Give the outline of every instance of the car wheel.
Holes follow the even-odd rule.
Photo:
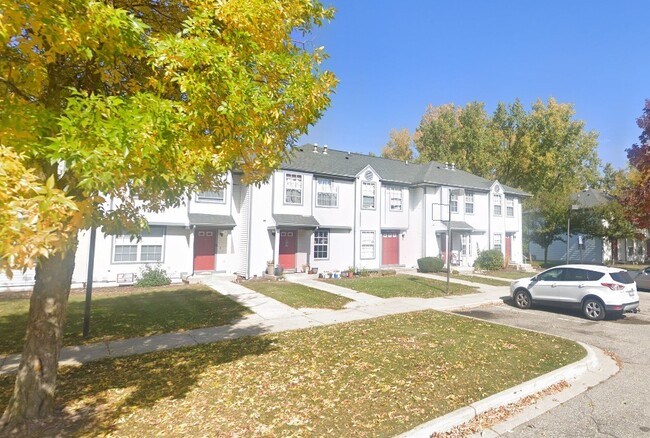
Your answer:
[[[605,318],[605,310],[604,306],[600,300],[590,298],[584,301],[583,308],[583,312],[586,318],[590,320],[601,320]]]
[[[514,298],[515,305],[519,308],[524,309],[529,309],[532,304],[532,299],[530,294],[528,291],[520,289],[520,290],[515,291]]]

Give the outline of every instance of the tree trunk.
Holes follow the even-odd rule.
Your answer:
[[[546,265],[548,261],[548,246],[545,246],[544,249],[544,264]]]
[[[36,279],[30,302],[29,318],[23,353],[16,379],[13,395],[0,421],[0,434],[24,433],[30,426],[52,414],[59,355],[63,338],[65,318],[75,259],[76,239],[72,248],[65,252],[46,258],[40,258],[36,268]]]

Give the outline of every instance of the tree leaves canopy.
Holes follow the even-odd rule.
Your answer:
[[[51,232],[75,234],[78,228],[96,224],[140,227],[139,212],[178,205],[190,192],[218,187],[225,172],[236,169],[242,172],[244,183],[260,182],[285,159],[299,136],[318,119],[329,104],[336,80],[333,74],[318,67],[327,54],[299,40],[333,16],[333,10],[311,0],[235,0],[117,1],[55,0],[51,2],[0,0],[0,142],[11,158],[11,165],[3,166],[7,181],[17,183],[17,175],[26,171],[35,190],[23,194],[32,197],[50,180],[52,201],[62,207],[60,220],[67,225]],[[124,211],[102,212],[100,195],[117,199]],[[25,257],[0,258],[4,266],[21,267]],[[20,187],[0,186],[2,197],[15,196]],[[0,235],[16,225],[15,220],[1,223]],[[3,239],[0,254],[8,254],[12,243]]]
[[[639,143],[634,144],[631,148],[627,149],[627,155],[630,167],[630,171],[628,177],[628,185],[622,190],[621,201],[625,208],[627,217],[639,228],[650,228],[650,189],[650,99],[646,99],[642,116],[637,119],[637,124],[642,131],[639,137]]]
[[[381,157],[404,161],[412,161],[414,157],[412,146],[412,138],[407,128],[404,128],[400,130],[392,129],[389,134],[390,138],[389,142],[386,144],[382,150]]]

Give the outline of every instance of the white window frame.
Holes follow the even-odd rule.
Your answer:
[[[203,203],[215,203],[226,204],[226,189],[225,187],[215,191],[210,191],[200,192],[196,194],[196,202]]]
[[[450,193],[450,198],[449,200],[450,204],[449,208],[450,208],[451,213],[458,213],[458,195],[453,193]]]
[[[503,209],[502,202],[503,204],[502,195],[500,194],[493,194],[493,215],[496,216],[502,216],[503,214]]]
[[[360,258],[366,260],[375,259],[376,257],[375,249],[376,249],[376,231],[361,231],[360,238]]]
[[[314,233],[313,252],[313,256],[314,260],[328,260],[330,252],[329,250],[330,244],[330,234],[329,230],[316,230]],[[324,251],[324,257],[322,255]]]
[[[291,205],[303,205],[303,175],[295,173],[285,173],[284,184],[284,204]],[[289,190],[295,191],[297,195],[289,195]]]
[[[362,192],[361,209],[368,210],[375,210],[376,208],[377,190],[377,186],[375,182],[362,181],[362,185],[361,192]],[[366,199],[372,199],[372,206],[366,206]],[[371,187],[372,194],[367,194],[366,187],[369,192]]]
[[[474,214],[474,192],[466,192],[465,195],[464,199],[465,209],[465,214]]]
[[[510,196],[506,196],[505,200],[506,202],[506,216],[509,217],[514,217],[514,198]]]
[[[503,241],[502,234],[500,233],[494,233],[493,236],[493,249],[501,251],[503,250]]]
[[[403,190],[399,187],[387,187],[388,201],[389,207],[389,211],[394,212],[399,212],[403,211]]]
[[[338,208],[338,185],[331,179],[317,178],[316,183],[316,207],[333,208]],[[324,195],[322,200],[329,199],[330,203],[321,202],[321,195]]]
[[[166,227],[162,226],[150,226],[149,231],[143,232],[140,240],[131,235],[119,235],[113,236],[112,253],[112,264],[119,264],[146,263],[160,263],[164,262]],[[126,260],[121,256],[127,255],[118,250],[118,246],[120,249],[128,247],[130,254],[134,256]],[[148,257],[149,250],[154,249],[154,254],[159,253],[159,257],[152,258]]]

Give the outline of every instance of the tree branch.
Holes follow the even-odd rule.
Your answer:
[[[17,95],[23,99],[31,102],[35,102],[39,100],[37,98],[26,93],[19,89],[14,83],[10,81],[0,77],[0,83],[4,84],[10,89]]]

